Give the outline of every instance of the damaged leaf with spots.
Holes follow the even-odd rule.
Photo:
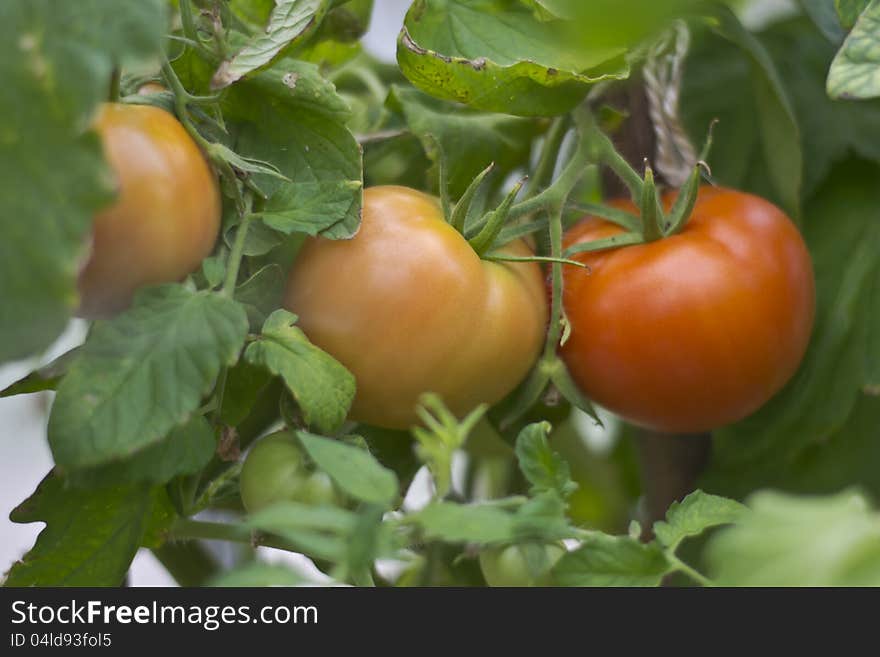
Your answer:
[[[415,86],[438,98],[460,102],[475,108],[523,116],[549,116],[564,113],[576,105],[597,81],[627,78],[628,70],[624,49],[619,47],[588,49],[575,47],[574,32],[564,20],[539,20],[528,7],[498,0],[417,0],[410,8],[398,40],[397,59],[402,71]]]

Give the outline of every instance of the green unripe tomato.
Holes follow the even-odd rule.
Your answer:
[[[262,438],[249,452],[242,468],[239,482],[241,498],[246,510],[251,514],[280,501],[291,501],[312,505],[332,505],[341,502],[331,479],[323,472],[312,471],[295,436],[286,430]]]
[[[337,505],[341,503],[335,486],[331,478],[326,473],[319,471],[315,471],[306,478],[297,492],[297,501],[307,504],[314,505]]]
[[[558,544],[523,544],[483,550],[479,556],[481,570],[488,585],[492,587],[538,587],[551,585],[550,570],[566,551],[564,547]]]

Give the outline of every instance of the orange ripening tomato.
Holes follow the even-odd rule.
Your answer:
[[[221,204],[219,188],[214,174],[198,147],[180,123],[166,111],[147,105],[105,104],[101,108],[94,126],[102,140],[106,158],[117,179],[119,191],[115,202],[95,216],[91,253],[79,276],[80,316],[88,318],[109,317],[126,308],[138,287],[180,280],[195,269],[213,249],[220,228]]]
[[[310,339],[346,366],[356,378],[357,390],[351,415],[354,420],[389,428],[405,429],[417,422],[416,407],[421,393],[432,392],[439,394],[452,412],[461,417],[479,404],[497,402],[519,384],[539,355],[546,326],[547,306],[541,269],[535,262],[498,263],[482,260],[460,234],[444,220],[438,200],[418,191],[393,185],[365,189],[361,228],[352,240],[309,239],[303,246],[290,273],[284,306],[299,316],[299,324]],[[525,257],[532,253],[523,241],[508,244],[502,252]]]
[[[811,259],[798,229],[780,209],[759,197],[732,190],[702,187],[689,221],[680,233],[651,243],[574,256],[592,271],[565,266],[563,303],[572,331],[561,352],[574,380],[588,397],[631,422],[660,431],[682,433],[707,431],[744,418],[768,401],[795,373],[806,349],[814,320],[815,288]],[[619,226],[597,218],[587,218],[565,233],[565,248],[624,232]],[[617,201],[610,204],[637,213],[629,201]],[[676,193],[664,195],[665,207],[672,206]]]

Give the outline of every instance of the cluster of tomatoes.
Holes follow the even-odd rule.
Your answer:
[[[737,191],[703,187],[685,229],[658,241],[575,256],[589,268],[564,266],[563,306],[570,329],[559,353],[585,396],[639,425],[670,432],[701,432],[744,418],[771,398],[796,371],[809,339],[814,314],[814,283],[810,258],[798,230],[782,211],[763,199]],[[445,219],[438,200],[414,189],[388,186],[365,189],[361,228],[351,240],[308,239],[290,271],[285,301],[310,339],[346,366],[358,382],[351,419],[389,428],[407,428],[416,422],[415,407],[422,392],[437,392],[453,412],[462,415],[481,403],[496,403],[514,390],[541,356],[548,319],[546,273],[537,261],[483,260]],[[217,180],[196,144],[176,119],[163,110],[144,105],[107,104],[95,123],[120,188],[116,202],[95,218],[90,255],[79,276],[80,315],[91,318],[111,316],[128,306],[137,287],[182,279],[213,251],[220,225],[221,203]],[[272,499],[329,500],[336,495],[331,482],[309,470],[293,437],[283,433],[263,440],[252,450],[241,477],[242,494],[247,508],[256,510]],[[566,232],[565,246],[609,237],[623,228],[589,216]],[[522,554],[502,552],[485,556],[487,573],[506,561],[522,559]],[[533,252],[521,239],[503,248],[508,255],[527,257]]]

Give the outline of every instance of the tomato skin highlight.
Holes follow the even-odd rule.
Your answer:
[[[509,393],[526,375],[541,351],[548,310],[541,269],[535,262],[499,263],[481,260],[464,238],[444,220],[438,200],[418,191],[393,185],[365,189],[361,229],[353,239],[333,241],[322,238],[309,238],[292,266],[284,306],[299,316],[299,324],[309,338],[347,367],[356,377],[357,391],[351,414],[352,419],[387,428],[406,429],[417,422],[416,407],[421,393],[436,392],[456,415],[462,416],[482,402],[495,403]],[[506,253],[525,257],[532,253],[524,242],[514,242],[501,249]]]
[[[632,423],[663,432],[700,433],[743,419],[767,402],[795,374],[808,345],[815,314],[815,284],[810,256],[798,229],[782,211],[764,199],[734,190],[702,187],[689,222],[680,233],[651,243],[574,256],[592,270],[564,266],[564,306],[572,331],[561,353],[575,381],[587,396]],[[624,232],[621,227],[589,216],[565,233],[564,248]],[[615,201],[611,205],[637,212],[629,201]],[[675,192],[663,196],[667,209],[674,202]]]
[[[172,115],[156,107],[108,103],[101,107],[94,126],[102,140],[106,157],[119,185],[119,193],[114,203],[97,214],[94,221],[91,252],[79,275],[78,285],[80,296],[79,316],[92,319],[113,316],[129,305],[136,290],[142,286],[177,281],[193,271],[213,249],[220,228],[221,206],[219,187],[213,172],[196,144]]]

